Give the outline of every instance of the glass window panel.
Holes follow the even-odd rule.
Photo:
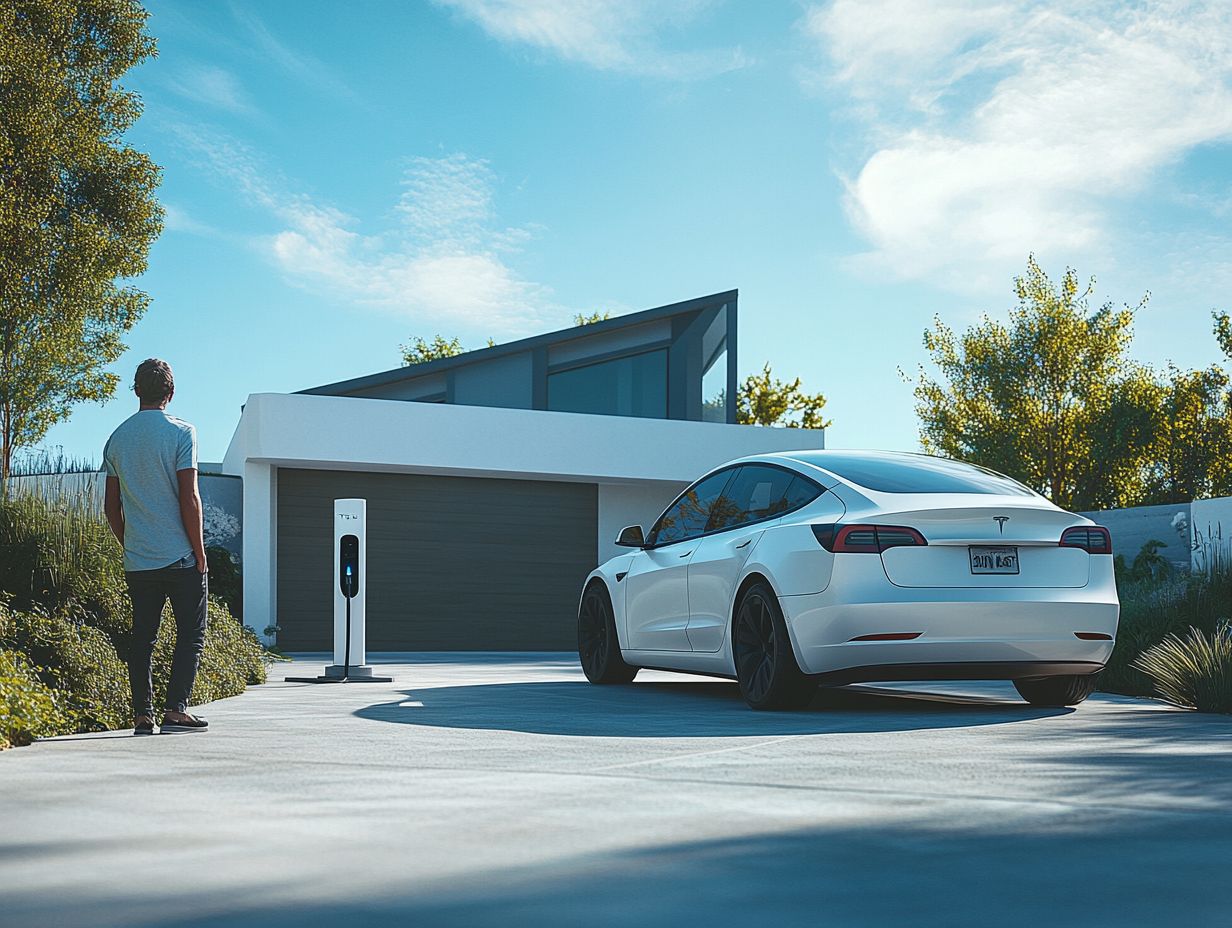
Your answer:
[[[864,488],[878,492],[913,493],[963,493],[1032,496],[1039,495],[1011,478],[979,466],[932,456],[867,452],[818,451],[794,453],[793,457],[814,464]]]
[[[733,475],[733,469],[727,469],[708,476],[691,487],[660,517],[651,534],[649,544],[667,544],[700,535],[706,530],[712,507]]]
[[[548,376],[548,406],[549,410],[653,418],[667,418],[667,350],[658,350],[553,373]]]
[[[788,509],[788,493],[797,477],[791,472],[781,468],[752,464],[740,467],[739,471],[712,508],[708,531],[720,531],[771,517]]]
[[[717,351],[711,358],[702,378],[702,421],[727,422],[727,353],[726,340],[724,336]]]

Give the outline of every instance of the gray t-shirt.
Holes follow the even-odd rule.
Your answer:
[[[125,521],[124,542],[124,565],[126,571],[152,570],[169,566],[185,558],[188,565],[195,565],[192,548],[181,520],[177,471],[197,468],[197,441],[194,426],[159,410],[142,410],[127,418],[112,434],[104,447],[103,458],[106,475],[119,479]]]

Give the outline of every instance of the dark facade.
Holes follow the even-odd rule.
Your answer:
[[[736,422],[737,291],[732,290],[583,326],[579,326],[438,360],[308,389],[302,393],[700,421]]]

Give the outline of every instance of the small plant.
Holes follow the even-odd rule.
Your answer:
[[[1132,665],[1152,679],[1159,696],[1172,704],[1205,712],[1232,713],[1232,625],[1225,619],[1210,637],[1193,627],[1184,639],[1172,633],[1159,644],[1143,653]]]

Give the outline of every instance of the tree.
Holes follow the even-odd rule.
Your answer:
[[[914,389],[921,426],[921,443],[927,452],[977,463],[1005,473],[1042,492],[1062,507],[1083,509],[1132,504],[1144,495],[1162,399],[1154,374],[1127,358],[1134,316],[1148,300],[1116,310],[1109,303],[1090,313],[1088,305],[1094,279],[1083,290],[1073,269],[1067,268],[1058,288],[1030,256],[1026,275],[1014,279],[1017,302],[1006,325],[987,317],[959,336],[938,318],[924,336],[924,345],[941,376],[935,379],[921,365]]]
[[[574,314],[574,319],[575,325],[582,326],[604,321],[611,318],[610,312],[606,311],[596,311],[588,314]]]
[[[1161,387],[1162,400],[1158,422],[1158,440],[1148,501],[1152,503],[1187,502],[1202,497],[1232,495],[1232,398],[1229,394],[1230,378],[1218,365],[1202,370],[1182,370],[1170,364],[1167,381]]]
[[[145,272],[149,247],[162,229],[162,210],[153,196],[161,173],[148,156],[124,144],[122,136],[141,114],[141,100],[117,82],[130,68],[156,54],[155,41],[144,31],[147,14],[136,0],[8,0],[0,6],[0,256],[0,481],[7,480],[15,450],[39,442],[51,426],[68,418],[77,402],[103,402],[112,396],[120,378],[104,369],[126,350],[121,338],[144,314],[150,298],[134,286],[117,282]]]
[[[410,344],[400,346],[403,367],[460,355],[464,351],[460,339],[456,337],[447,340],[436,334],[429,343],[421,337],[414,337]]]
[[[828,428],[831,422],[822,418],[822,411],[827,401],[823,394],[810,394],[803,391],[799,377],[788,383],[772,376],[770,364],[766,362],[761,373],[751,374],[740,386],[737,397],[737,423],[815,429]]]
[[[1232,320],[1227,312],[1212,312],[1214,334],[1226,359],[1232,360]]]

